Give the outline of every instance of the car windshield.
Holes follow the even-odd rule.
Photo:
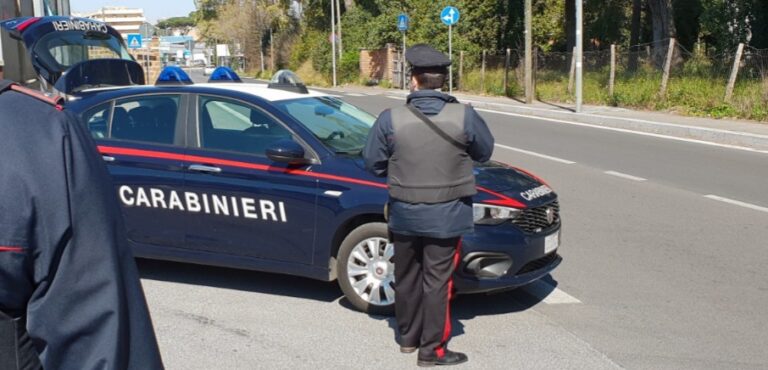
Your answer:
[[[368,134],[375,120],[374,116],[352,105],[332,97],[314,97],[291,100],[279,101],[274,104],[281,110],[296,119],[311,131],[318,139],[335,152],[339,154],[359,154],[365,145]]]
[[[116,59],[133,60],[123,46],[122,42],[111,34],[98,32],[64,31],[47,34],[36,43],[34,51],[38,58],[49,70],[63,72],[73,65],[87,60],[102,59]]]

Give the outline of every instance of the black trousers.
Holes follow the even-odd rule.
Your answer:
[[[419,347],[419,359],[430,359],[443,356],[446,344],[451,335],[450,302],[453,291],[452,274],[458,264],[460,245],[460,237],[442,239],[392,234],[395,251],[394,255],[395,275],[395,301],[396,317],[401,339],[400,346]]]

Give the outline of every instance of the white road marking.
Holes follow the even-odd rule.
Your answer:
[[[768,207],[764,207],[740,201],[722,197],[715,195],[705,195],[706,198],[739,206],[759,211],[768,213]]]
[[[553,286],[541,280],[539,280],[524,287],[523,290],[527,293],[547,304],[578,304],[582,303],[580,300]]]
[[[630,180],[637,181],[647,181],[647,179],[630,175],[614,171],[606,171],[603,173],[610,175]]]
[[[554,122],[606,130],[618,132],[627,133],[658,138],[706,145],[752,152],[764,154],[768,154],[768,150],[762,150],[746,147],[734,145],[724,144],[694,139],[690,139],[653,133],[643,132],[626,129],[605,126],[564,120],[540,117],[536,117],[528,115],[485,109],[476,108],[476,110],[496,114],[526,118],[538,120]],[[669,124],[663,124],[670,126],[676,126]],[[742,134],[746,136],[751,136],[748,134]],[[754,136],[761,136],[759,135],[751,135]]]
[[[401,97],[389,95],[386,95],[387,98],[399,100],[406,100],[406,98],[405,97]]]
[[[495,146],[505,149],[525,154],[542,158],[561,163],[568,164],[575,164],[576,162],[551,156],[530,151],[525,150],[504,145],[500,144],[495,144]]]
[[[361,97],[366,96],[365,94],[355,93],[345,93],[345,95],[352,97]]]

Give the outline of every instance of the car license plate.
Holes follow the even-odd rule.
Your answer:
[[[559,244],[559,232],[545,237],[545,254],[548,254],[558,248]]]

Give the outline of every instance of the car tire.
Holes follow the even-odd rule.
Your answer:
[[[392,260],[394,253],[394,247],[388,242],[388,229],[385,223],[376,222],[364,224],[351,231],[341,243],[337,257],[338,282],[346,298],[356,309],[370,314],[385,315],[394,315],[394,264]]]

